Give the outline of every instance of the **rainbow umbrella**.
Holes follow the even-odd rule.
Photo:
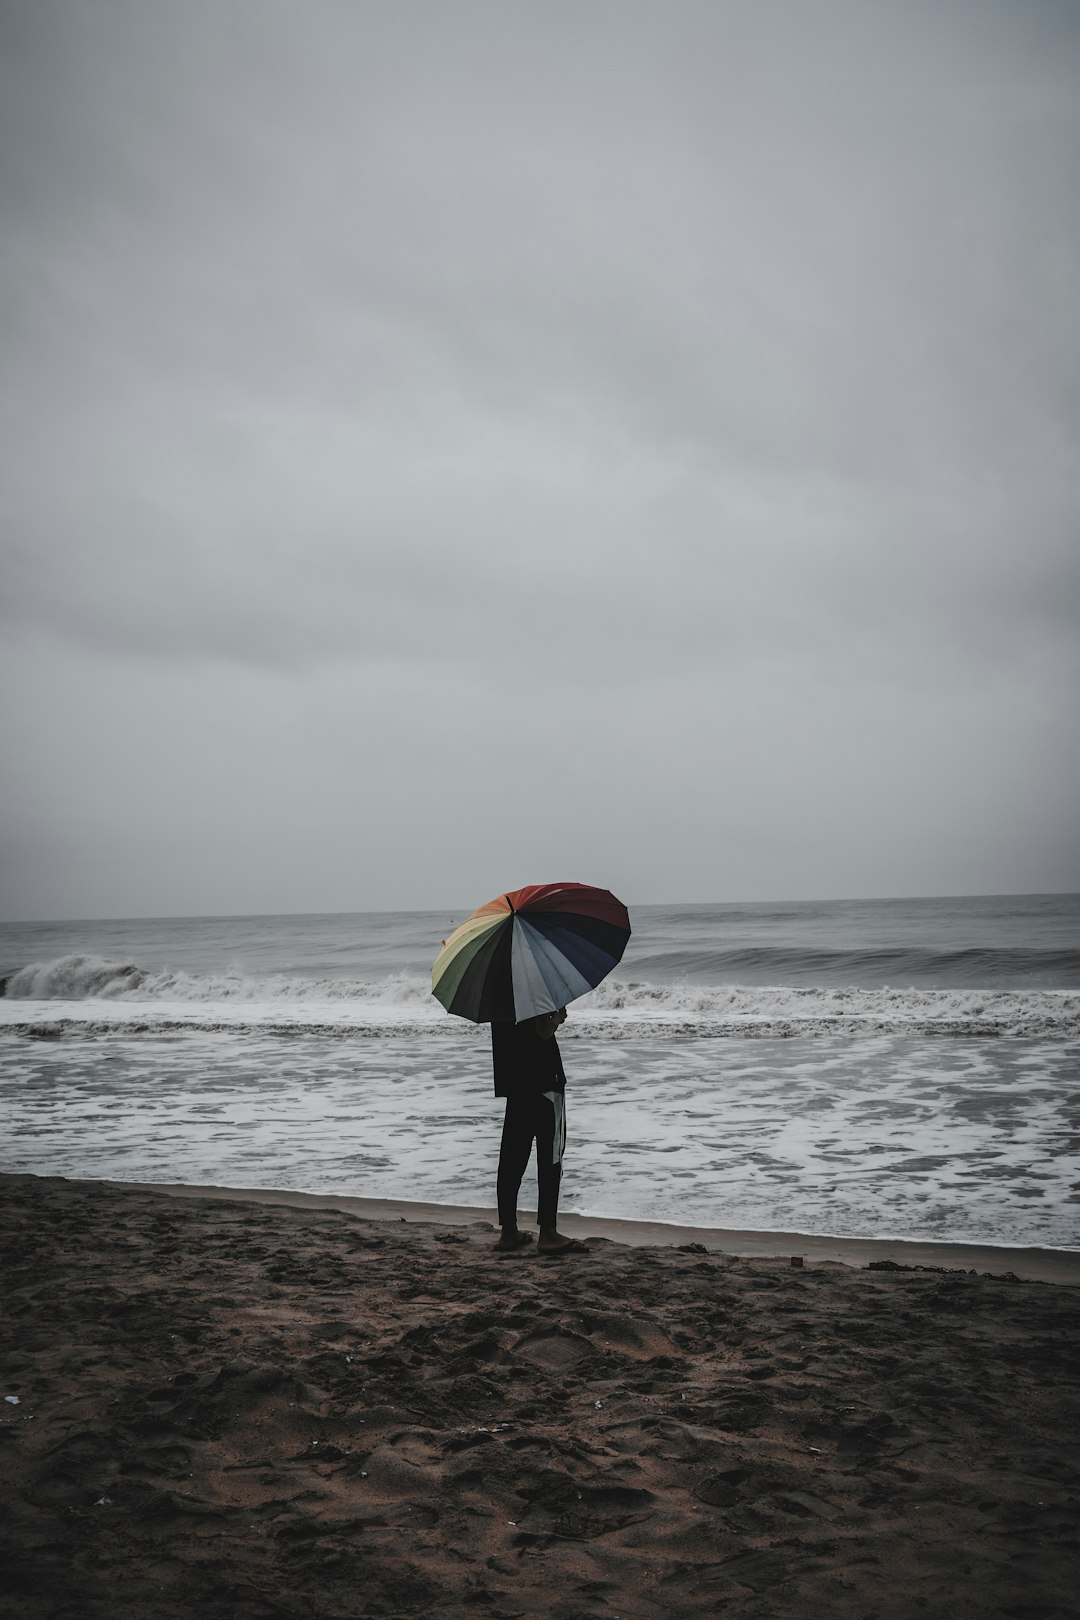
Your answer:
[[[432,992],[449,1012],[475,1022],[520,1021],[557,1009],[594,988],[621,959],[631,932],[627,908],[608,891],[575,882],[531,886],[501,895],[479,908],[449,936],[432,969]]]

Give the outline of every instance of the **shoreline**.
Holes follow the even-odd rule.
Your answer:
[[[706,1250],[744,1259],[802,1261],[804,1265],[839,1265],[857,1269],[888,1262],[895,1267],[1016,1275],[1020,1279],[1080,1287],[1080,1250],[928,1240],[826,1236],[786,1231],[723,1228],[568,1213],[560,1213],[560,1229],[578,1239],[598,1238],[634,1248],[676,1248],[694,1242]],[[450,1227],[497,1223],[495,1208],[276,1189],[38,1176],[28,1172],[0,1172],[0,1184],[28,1180],[34,1183],[140,1191],[193,1200],[219,1200],[318,1211],[336,1211],[364,1221],[417,1223]]]

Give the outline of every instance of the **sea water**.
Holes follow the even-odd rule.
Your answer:
[[[1019,897],[630,908],[635,932],[621,966],[595,993],[573,1004],[560,1038],[569,1079],[569,1134],[562,1207],[586,1213],[704,1225],[1057,1247],[1080,1247],[1080,896]],[[276,1188],[490,1206],[500,1133],[487,1032],[448,1016],[430,994],[430,963],[461,912],[91,921],[0,926],[0,1169],[70,1176]]]

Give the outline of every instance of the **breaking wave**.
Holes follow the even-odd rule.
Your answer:
[[[7,1032],[49,1037],[111,1033],[161,1034],[177,1030],[323,1035],[339,1038],[436,1036],[450,1039],[475,1034],[475,1027],[447,1016],[431,995],[429,976],[404,971],[371,981],[282,975],[253,978],[238,971],[204,975],[150,970],[93,956],[68,956],[20,968],[3,982],[0,1024]],[[857,985],[719,984],[610,979],[576,1003],[562,1038],[667,1039],[682,1037],[766,1037],[850,1033],[1080,1038],[1080,993],[1067,990],[861,987]]]
[[[91,998],[126,1001],[214,1002],[223,1001],[324,1001],[392,1003],[431,1000],[430,979],[403,973],[372,981],[280,975],[253,978],[237,971],[198,976],[181,971],[153,971],[93,956],[71,955],[48,962],[28,965],[5,978],[1,994],[9,1000],[80,1000]]]

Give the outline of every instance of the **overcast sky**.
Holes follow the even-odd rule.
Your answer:
[[[2,506],[0,913],[9,918],[465,906],[527,881],[591,880],[635,903],[1080,889],[1077,586],[1080,552],[1080,4],[1033,0],[0,0],[0,502]]]

